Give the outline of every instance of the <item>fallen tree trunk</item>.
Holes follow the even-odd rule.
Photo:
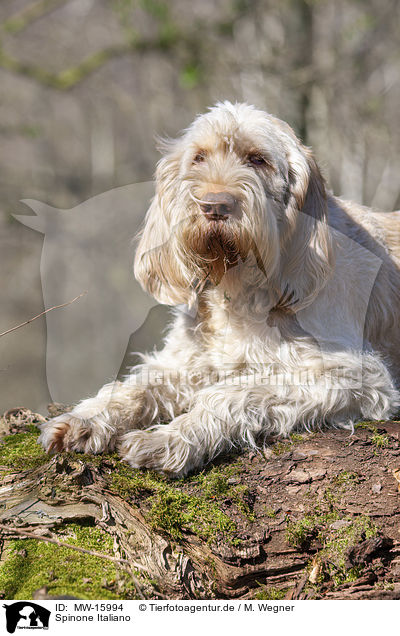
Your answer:
[[[0,533],[4,540],[0,568],[0,589],[5,597],[30,593],[36,598],[57,596],[61,592],[80,598],[310,598],[400,598],[400,458],[400,422],[363,423],[354,433],[334,430],[292,436],[288,441],[273,440],[264,454],[249,453],[222,458],[201,473],[182,480],[171,480],[155,473],[130,469],[113,454],[95,457],[67,453],[48,458],[36,443],[38,429],[34,427],[44,418],[25,409],[15,409],[2,416],[3,433],[8,432],[0,446]],[[61,586],[56,560],[66,553],[71,564],[75,555],[102,563],[100,569],[108,572],[109,580],[97,582],[97,575],[82,576],[78,567],[86,568],[84,560]],[[36,575],[31,577],[26,563],[38,543],[46,544],[55,568],[38,572],[37,559],[31,561]],[[94,536],[101,548],[93,549]]]

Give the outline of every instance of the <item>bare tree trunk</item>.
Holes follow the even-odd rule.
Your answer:
[[[311,86],[315,81],[312,72],[314,60],[314,6],[312,2],[302,0],[294,4],[297,8],[299,24],[299,45],[297,53],[298,57],[298,68],[305,70],[310,80],[302,83],[298,88],[299,98],[299,106],[298,111],[299,123],[298,132],[300,137],[306,144],[309,143],[308,128],[308,121],[311,93]],[[315,72],[319,69],[316,65]]]

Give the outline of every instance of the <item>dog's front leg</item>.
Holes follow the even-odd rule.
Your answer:
[[[134,368],[132,374],[123,382],[113,382],[104,386],[95,397],[83,400],[73,410],[47,422],[41,427],[42,431],[39,441],[47,451],[60,451],[65,450],[89,453],[100,453],[115,448],[118,438],[127,431],[146,428],[156,422],[169,421],[188,409],[195,388],[201,380],[193,375],[193,371],[201,358],[196,341],[192,336],[191,329],[192,324],[186,315],[179,314],[167,338],[165,348],[153,354],[144,356],[144,363]]]
[[[327,422],[339,427],[351,428],[353,422],[362,419],[381,419],[390,417],[400,405],[400,397],[386,368],[379,358],[371,354],[359,355],[348,354],[345,359],[349,366],[338,368],[336,356],[332,356],[330,370],[306,384],[294,384],[288,380],[282,387],[275,384],[253,384],[251,376],[240,378],[239,387],[220,383],[200,390],[195,396],[190,410],[177,417],[168,425],[156,425],[145,431],[133,431],[122,436],[118,448],[121,455],[133,467],[145,467],[165,472],[177,477],[199,468],[218,454],[233,447],[256,446],[259,435],[279,434],[287,435],[298,425],[310,426]]]
[[[144,365],[139,373],[134,374],[124,382],[115,382],[105,385],[96,396],[82,401],[71,411],[54,418],[42,425],[39,441],[48,452],[65,450],[89,453],[99,453],[113,450],[120,435],[132,429],[143,429],[158,421],[170,420],[186,408],[191,395],[189,385],[173,384],[169,379],[172,374],[174,378],[174,371]]]
[[[145,431],[132,431],[122,436],[118,444],[118,450],[123,459],[135,468],[148,468],[165,472],[175,477],[183,476],[192,470],[199,468],[218,454],[237,445],[253,445],[264,424],[264,415],[261,408],[265,395],[265,389],[250,391],[223,384],[217,384],[208,388],[200,390],[195,396],[190,410],[175,418],[170,424],[153,426]]]

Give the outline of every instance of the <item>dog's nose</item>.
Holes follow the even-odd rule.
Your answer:
[[[227,192],[209,192],[203,198],[200,207],[205,216],[209,218],[225,218],[234,213],[237,206],[237,201],[233,195]]]

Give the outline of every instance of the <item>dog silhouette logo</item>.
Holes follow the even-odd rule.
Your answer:
[[[5,603],[3,606],[6,612],[6,628],[9,634],[13,634],[16,629],[48,629],[49,620],[51,612],[45,608],[37,604],[29,602],[22,601],[6,605]]]
[[[134,249],[132,241],[140,228],[149,199],[153,196],[154,183],[146,182],[121,187],[99,194],[69,210],[61,210],[38,201],[24,200],[25,204],[35,212],[36,216],[15,215],[16,219],[26,226],[44,235],[40,266],[44,306],[48,309],[72,299],[85,292],[81,298],[60,312],[46,313],[46,378],[52,401],[71,404],[94,392],[107,381],[117,377],[131,335],[143,325],[149,311],[158,304],[141,289],[132,272]],[[73,352],[81,352],[78,359]]]

